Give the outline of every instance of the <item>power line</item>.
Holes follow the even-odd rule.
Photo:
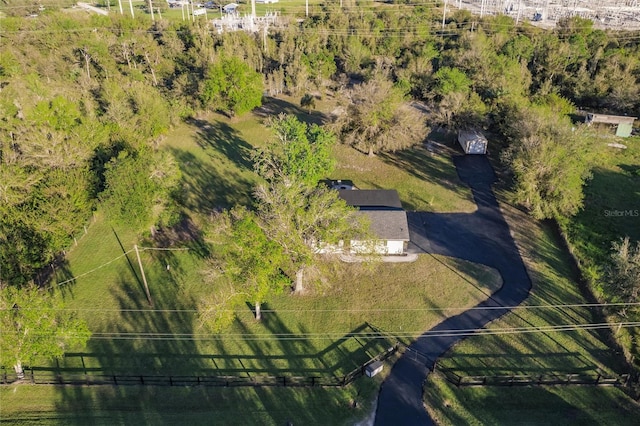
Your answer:
[[[451,28],[447,26],[444,31],[428,20],[425,26],[403,26],[403,28],[393,28],[378,30],[353,28],[349,29],[329,29],[320,27],[306,28],[300,28],[301,33],[320,33],[326,36],[341,36],[346,37],[351,36],[368,37],[401,38],[418,33],[422,33],[426,30],[429,36],[448,37],[456,37],[471,31],[470,27]],[[96,26],[76,29],[44,29],[28,30],[24,29],[10,30],[0,30],[0,34],[15,34],[24,33],[39,34],[72,33],[83,33],[96,32]],[[618,32],[607,32],[608,39],[614,41],[626,41],[631,42],[640,40],[640,32],[625,31],[624,33]],[[178,34],[184,32],[179,30],[160,30],[141,29],[137,30],[127,30],[123,32],[130,34],[139,34],[160,35],[164,33],[174,33]],[[511,28],[497,24],[481,23],[476,25],[476,30],[481,29],[488,35],[499,33],[501,28]],[[529,31],[519,27],[513,27],[510,33],[520,35],[531,36]],[[123,29],[117,28],[101,27],[99,30],[117,34],[122,33]],[[552,32],[559,40],[570,40],[574,34],[560,34]],[[208,32],[213,36],[218,34],[212,29]]]
[[[524,310],[541,309],[594,308],[610,307],[614,308],[623,307],[636,307],[640,306],[640,302],[622,302],[618,303],[592,303],[537,305],[495,306],[459,307],[451,307],[435,308],[431,307],[419,308],[378,308],[356,309],[260,309],[264,313],[365,313],[388,312],[435,312],[458,311]],[[105,312],[132,313],[198,313],[198,309],[130,309],[126,308],[120,309],[80,308],[62,308],[54,310],[59,311],[92,312],[94,313]],[[227,309],[217,309],[218,312],[249,312],[245,310]],[[27,311],[48,310],[45,308],[28,308],[26,307],[21,309]],[[10,308],[0,309],[0,312],[4,310],[10,310]]]
[[[498,328],[431,330],[426,331],[422,330],[411,331],[403,330],[386,331],[382,334],[375,332],[359,332],[351,333],[337,332],[279,333],[248,334],[244,333],[173,333],[139,332],[100,332],[92,333],[91,339],[104,340],[133,340],[142,339],[149,340],[192,341],[211,340],[242,341],[270,341],[325,340],[346,340],[353,337],[379,340],[393,338],[410,338],[414,339],[435,338],[480,336],[492,336],[539,333],[560,332],[568,332],[586,330],[608,329],[614,326],[621,328],[631,328],[640,327],[640,322],[622,322],[613,324],[605,323],[565,324],[559,325]],[[31,334],[47,334],[35,332]],[[75,336],[72,332],[69,336]]]
[[[107,262],[91,270],[79,275],[66,280],[62,282],[56,284],[57,286],[61,286],[70,282],[77,280],[77,279],[95,272],[104,267],[126,256],[135,250],[132,249]]]
[[[126,256],[134,251],[134,248],[128,251],[111,260],[106,262],[99,266],[91,270],[56,284],[58,287],[76,280],[80,278],[95,272],[104,267]],[[144,247],[137,247],[141,251],[186,251],[191,250],[188,248],[166,248]]]

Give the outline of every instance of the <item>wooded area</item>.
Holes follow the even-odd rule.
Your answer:
[[[335,96],[344,107],[329,127],[344,142],[367,154],[398,150],[423,141],[427,128],[441,127],[450,131],[477,126],[499,136],[503,162],[514,179],[513,201],[526,207],[535,218],[566,219],[581,210],[584,186],[600,149],[589,130],[570,121],[577,108],[638,116],[640,112],[640,33],[595,30],[591,22],[577,17],[562,20],[554,30],[543,30],[527,24],[518,25],[504,16],[479,18],[461,9],[449,15],[443,27],[438,10],[425,6],[373,7],[373,1],[342,8],[332,1],[298,24],[294,19],[270,30],[266,39],[243,32],[217,34],[203,21],[189,22],[151,21],[146,17],[88,15],[49,7],[36,18],[2,17],[0,67],[0,287],[28,285],[46,267],[57,259],[98,208],[114,223],[134,224],[142,235],[177,224],[183,214],[181,173],[174,156],[157,148],[172,125],[209,109],[231,116],[244,113],[260,105],[263,91],[271,95],[285,93],[305,100],[305,107],[314,108],[310,99]],[[283,166],[282,160],[277,167],[262,162],[265,184],[254,193],[263,223],[277,224],[276,217],[291,217],[285,207],[295,208],[291,201],[322,197],[303,176],[300,192],[290,193],[290,181],[275,178]],[[301,274],[311,253],[300,248],[318,236],[312,233],[290,243],[290,275]],[[263,227],[269,239],[293,238],[283,222],[280,229]],[[424,122],[410,102],[419,102],[429,107]],[[240,216],[238,226],[252,228],[252,218]],[[266,240],[250,241],[262,251],[271,249]],[[295,168],[314,173],[304,161]],[[265,297],[252,289],[256,305]],[[277,268],[256,282],[279,275]],[[323,135],[318,128],[311,129],[314,138]],[[316,185],[318,175],[308,179]],[[295,172],[283,173],[289,179]]]

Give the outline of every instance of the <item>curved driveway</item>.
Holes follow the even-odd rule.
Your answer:
[[[456,156],[454,162],[461,180],[470,187],[478,210],[473,213],[435,213],[417,212],[408,214],[411,240],[408,250],[420,253],[432,253],[455,257],[490,266],[498,270],[503,280],[503,287],[475,307],[490,307],[494,309],[473,309],[448,318],[417,339],[393,366],[380,391],[374,425],[428,425],[433,423],[423,406],[422,387],[427,375],[434,365],[435,361],[463,337],[455,335],[455,330],[477,330],[508,312],[503,306],[516,306],[528,297],[531,284],[522,260],[500,210],[491,186],[495,179],[492,167],[485,156]],[[437,331],[445,332],[445,336],[432,336]]]

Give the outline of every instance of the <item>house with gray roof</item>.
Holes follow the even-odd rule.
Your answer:
[[[379,254],[386,255],[404,255],[409,241],[409,230],[406,212],[402,207],[397,191],[393,190],[377,190],[339,189],[339,196],[349,205],[358,209],[358,213],[367,216],[370,222],[371,230],[377,239],[373,241],[351,240],[349,246],[349,251],[353,253],[364,253],[374,251]]]

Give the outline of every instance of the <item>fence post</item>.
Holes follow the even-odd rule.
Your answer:
[[[144,379],[142,375],[140,377],[141,384],[145,385],[144,384]]]
[[[31,368],[31,380],[32,384],[35,384],[35,380],[33,368]]]
[[[458,380],[457,387],[460,387],[462,382],[462,376],[458,376]]]
[[[114,385],[117,386],[118,386],[118,384],[117,380],[116,375],[111,376],[113,377]]]
[[[173,386],[172,376],[169,376],[169,382],[170,386]]]

